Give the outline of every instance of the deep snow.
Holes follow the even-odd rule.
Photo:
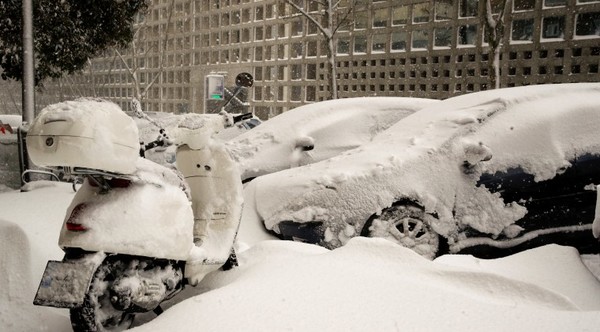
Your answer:
[[[398,330],[495,331],[530,331],[535,329],[547,331],[595,331],[600,323],[600,282],[591,274],[573,248],[550,245],[497,260],[480,260],[469,256],[449,255],[430,261],[406,249],[379,239],[356,238],[343,247],[331,251],[320,247],[288,241],[266,240],[256,236],[263,231],[255,225],[246,225],[239,234],[240,267],[227,272],[218,271],[210,275],[196,287],[189,288],[169,303],[164,314],[156,318],[151,314],[141,315],[136,331],[276,331],[286,330],[305,331],[394,331]],[[5,285],[0,297],[0,331],[70,331],[67,310],[33,306],[32,301],[47,259],[61,259],[62,253],[56,243],[66,208],[74,195],[69,184],[38,182],[30,192],[11,191],[0,193],[0,269],[0,284]],[[584,256],[586,263],[599,275],[600,255]]]
[[[226,143],[238,165],[243,180],[293,167],[315,163],[332,157],[371,141],[380,133],[407,116],[422,108],[436,104],[441,101],[424,98],[392,97],[357,97],[313,103],[298,107],[267,120],[255,128],[230,139]],[[312,147],[308,150],[304,150],[308,146]]]
[[[274,240],[252,216],[247,214],[243,216],[237,245],[240,266],[227,272],[219,271],[210,274],[196,287],[190,287],[165,305],[166,313],[156,318],[152,313],[141,315],[135,324],[138,331],[360,331],[434,330],[457,331],[597,331],[600,323],[600,255],[580,256],[573,248],[550,245],[496,260],[480,260],[470,256],[446,255],[430,261],[409,250],[381,239],[354,238],[343,247],[333,250],[301,243]],[[74,194],[69,184],[38,181],[29,184],[26,192],[9,190],[0,193],[0,283],[0,331],[71,331],[67,310],[33,306],[32,302],[47,260],[60,260],[63,255],[57,244],[65,212]]]
[[[404,118],[360,147],[323,161],[262,176],[249,183],[245,191],[252,193],[245,201],[245,214],[258,216],[269,230],[288,236],[292,233],[278,230],[283,220],[301,223],[320,222],[323,233],[322,243],[329,248],[336,248],[362,232],[369,217],[404,199],[415,202],[437,217],[430,219],[431,229],[448,240],[451,253],[483,243],[501,247],[516,244],[525,239],[537,236],[535,231],[525,230],[516,223],[527,214],[527,195],[522,202],[505,201],[498,191],[475,185],[482,174],[494,174],[518,167],[533,176],[535,181],[548,180],[568,169],[575,157],[585,153],[600,154],[599,117],[600,83],[539,85],[484,91],[453,97],[426,107]],[[410,240],[416,251],[433,257],[438,247],[434,238],[431,242],[423,240],[416,245]],[[480,238],[466,236],[464,229],[473,229],[486,235]],[[592,179],[577,187],[581,191],[594,189]],[[374,221],[371,231],[383,228],[382,234],[389,235],[386,222],[380,228]],[[592,227],[590,219],[578,227],[587,231]],[[463,167],[466,160],[472,165],[466,173]],[[500,234],[510,235],[496,241]]]

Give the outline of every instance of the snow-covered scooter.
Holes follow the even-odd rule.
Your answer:
[[[136,123],[115,104],[105,101],[85,99],[47,106],[32,123],[27,136],[28,152],[33,163],[45,167],[64,167],[72,175],[86,178],[69,207],[60,233],[59,246],[66,252],[62,261],[49,261],[33,304],[70,309],[72,327],[76,331],[115,331],[129,329],[136,313],[152,311],[160,314],[160,304],[176,295],[187,284],[196,285],[210,272],[236,264],[233,246],[240,222],[242,203],[242,186],[237,168],[223,145],[212,138],[214,133],[233,123],[233,117],[225,113],[210,117],[198,129],[178,128],[141,149],[173,141],[177,145],[176,160],[178,172],[140,157],[140,145]],[[238,87],[252,85],[252,76],[241,73],[236,80]]]

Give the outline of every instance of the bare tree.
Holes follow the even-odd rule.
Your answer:
[[[505,17],[511,12],[512,0],[485,0],[484,15],[481,16],[481,21],[484,28],[484,36],[489,46],[488,71],[489,73],[491,86],[496,89],[500,88],[500,56],[502,49],[502,39],[504,38],[505,28]]]
[[[289,17],[295,17],[299,15],[307,18],[310,23],[315,25],[323,38],[326,46],[327,56],[327,66],[328,78],[330,89],[329,99],[338,99],[336,72],[336,33],[341,27],[350,23],[350,18],[355,6],[355,1],[327,0],[307,0],[307,9],[298,4],[299,1],[289,0],[281,0],[293,8],[295,13]],[[342,8],[345,2],[348,7]]]
[[[146,19],[140,18],[135,27],[134,36],[127,49],[125,54],[122,54],[120,50],[116,48],[114,50],[115,56],[119,58],[126,69],[133,83],[133,94],[132,99],[136,99],[141,103],[147,96],[149,91],[162,75],[165,64],[167,47],[170,34],[170,29],[176,0],[172,0],[167,8],[168,14],[165,31],[162,31],[163,38],[162,43],[154,43],[152,47],[144,47],[147,32],[152,28],[148,26]],[[160,59],[158,69],[145,84],[141,79],[141,72],[145,66],[145,62],[147,54],[152,51],[157,52],[160,46]]]

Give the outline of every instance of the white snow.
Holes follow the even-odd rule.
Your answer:
[[[180,181],[172,171],[139,157],[137,164],[138,169],[132,184],[126,189],[116,188],[103,195],[98,195],[98,190],[86,183],[82,186],[68,208],[67,215],[71,216],[73,210],[80,204],[86,204],[86,208],[78,212],[75,221],[89,230],[74,234],[64,229],[60,232],[60,242],[62,246],[82,248],[86,250],[95,251],[117,252],[134,255],[143,255],[149,252],[155,252],[158,257],[173,259],[185,259],[192,247],[192,237],[193,217],[187,197],[180,185]],[[156,229],[163,229],[159,233]],[[146,226],[140,229],[140,225]]]
[[[286,330],[307,331],[395,331],[399,329],[415,330],[476,331],[530,331],[534,329],[548,331],[595,331],[600,323],[600,282],[591,274],[573,248],[552,245],[495,260],[480,260],[470,256],[448,255],[429,261],[411,251],[383,240],[356,237],[345,246],[331,251],[317,246],[287,241],[257,240],[251,232],[240,233],[239,248],[248,248],[239,253],[240,267],[227,272],[218,271],[211,274],[196,287],[190,287],[170,302],[164,314],[156,318],[151,314],[142,315],[137,322],[139,331],[276,331]],[[0,331],[70,331],[67,310],[33,306],[32,301],[47,260],[61,260],[62,254],[56,243],[66,208],[74,195],[69,184],[47,183],[28,192],[15,191],[0,193],[0,263],[0,283],[4,286],[0,296]],[[586,255],[586,261],[600,277],[600,255]]]
[[[14,132],[16,133],[17,128],[22,125],[22,116],[20,115],[4,114],[0,114],[0,121],[1,123],[10,125]]]
[[[380,132],[390,127],[398,121],[422,108],[439,103],[438,100],[419,98],[389,97],[359,97],[327,101],[301,106],[269,119],[258,126],[228,141],[227,144],[239,165],[242,178],[245,179],[289,168],[313,163],[330,158],[343,152],[357,147],[372,140]],[[309,141],[314,149],[303,152],[302,147],[306,146]]]
[[[600,324],[600,255],[579,255],[573,248],[550,245],[495,260],[483,260],[461,255],[446,255],[430,261],[410,250],[381,239],[353,238],[344,246],[334,250],[296,242],[273,240],[245,209],[237,244],[240,266],[227,272],[217,271],[210,274],[195,287],[190,287],[165,305],[166,311],[158,318],[151,313],[139,315],[134,331],[408,331],[597,331]],[[33,306],[32,302],[47,261],[62,259],[62,253],[57,243],[67,209],[74,195],[69,183],[38,182],[26,192],[10,191],[0,193],[0,302],[0,331],[71,331],[67,310]],[[337,174],[319,177],[323,186],[335,186],[353,176],[360,168],[347,166]],[[416,135],[405,143],[425,150],[431,141],[423,141]],[[385,163],[403,163],[402,158],[388,160],[370,171],[385,173]],[[144,230],[155,238],[165,234],[165,229],[158,227]],[[456,118],[454,123],[473,121],[465,111],[465,116]],[[323,214],[319,209],[306,208],[302,213]],[[434,164],[428,171],[439,172],[440,164]],[[341,233],[352,236],[353,229],[344,228]],[[272,192],[269,199],[277,199],[280,193]],[[114,236],[120,231],[116,225]],[[169,245],[168,238],[161,245]],[[128,202],[132,205],[144,202]]]
[[[299,222],[324,221],[332,234],[328,246],[335,247],[345,243],[347,236],[346,225],[352,225],[359,234],[368,217],[403,197],[419,201],[425,209],[438,215],[432,226],[436,232],[450,239],[451,251],[460,249],[462,239],[461,228],[466,225],[493,236],[500,234],[508,227],[507,232],[516,231],[512,225],[526,213],[526,208],[517,202],[504,202],[498,193],[491,193],[487,188],[473,186],[480,174],[506,170],[519,165],[537,181],[552,178],[570,165],[566,162],[582,151],[600,154],[600,145],[596,128],[600,127],[597,106],[600,102],[600,83],[583,84],[542,85],[480,92],[452,98],[426,107],[406,117],[364,145],[324,161],[259,177],[247,185],[246,208],[257,210],[246,214],[259,216],[268,229],[277,231],[277,224],[285,219]],[[465,160],[477,164],[470,175],[466,175],[461,166]]]
[[[46,106],[32,122],[27,135],[28,152],[32,162],[39,167],[56,166],[83,167],[127,174],[135,170],[135,162],[139,155],[139,137],[137,128],[134,121],[121,110],[119,106],[109,101],[83,98],[76,100],[63,102]]]

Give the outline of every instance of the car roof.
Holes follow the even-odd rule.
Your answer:
[[[302,106],[279,115],[264,122],[260,125],[228,141],[227,144],[238,162],[243,178],[261,175],[290,167],[290,157],[299,142],[313,141],[315,149],[309,152],[313,161],[319,161],[368,142],[378,133],[388,128],[399,120],[426,106],[440,102],[432,99],[397,97],[360,97],[328,101]]]

